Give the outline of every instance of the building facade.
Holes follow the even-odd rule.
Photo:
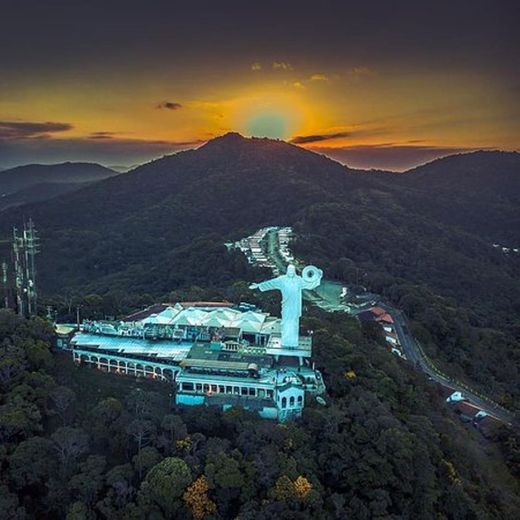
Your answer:
[[[301,416],[306,397],[323,393],[325,389],[321,373],[312,366],[312,337],[302,336],[297,347],[286,348],[281,345],[281,320],[258,310],[250,305],[235,306],[229,303],[190,302],[156,306],[119,322],[97,321],[84,321],[79,330],[67,344],[71,350],[75,363],[94,367],[104,371],[171,382],[175,390],[175,404],[182,406],[216,406],[222,409],[238,406],[257,412],[261,417],[285,421]]]

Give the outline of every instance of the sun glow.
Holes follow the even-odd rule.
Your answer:
[[[241,96],[234,100],[230,120],[231,126],[245,135],[251,136],[287,139],[296,133],[302,132],[313,119],[309,106],[301,96],[289,93],[262,92],[257,94]]]

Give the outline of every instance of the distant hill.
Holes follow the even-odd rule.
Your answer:
[[[470,195],[480,192],[495,197],[502,197],[514,200],[520,200],[520,152],[484,151],[472,152],[474,153],[458,154],[438,159],[410,170],[400,175],[401,180],[405,180],[408,184],[428,189],[435,189],[443,192],[456,191],[463,191]]]
[[[19,190],[13,193],[3,195],[0,199],[0,212],[9,208],[46,200],[75,191],[83,187],[87,186],[90,182],[54,183],[48,183],[34,184]]]
[[[119,173],[98,164],[65,162],[60,164],[47,165],[33,164],[16,167],[0,172],[0,211],[8,207],[43,200],[78,189],[87,183],[102,180],[118,174]]]
[[[393,177],[383,176],[387,185],[400,186],[403,190],[403,200],[408,200],[409,207],[416,207],[419,203],[423,214],[487,238],[488,241],[501,243],[513,247],[520,247],[520,152],[480,151],[471,153],[454,155],[436,160]]]

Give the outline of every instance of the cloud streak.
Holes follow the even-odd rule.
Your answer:
[[[0,121],[0,139],[5,140],[36,139],[47,139],[54,133],[64,132],[73,129],[73,125],[68,123],[54,122]]]
[[[289,141],[290,143],[295,144],[307,144],[325,141],[343,138],[351,137],[352,133],[350,132],[336,132],[338,133],[322,134],[318,134],[303,136],[296,136]]]
[[[318,73],[310,76],[310,80],[313,81],[329,81],[329,79],[327,75],[319,73]]]
[[[389,129],[385,127],[361,128],[355,127],[349,130],[327,133],[296,136],[289,141],[292,144],[302,145],[316,143],[333,140],[349,138],[370,137],[380,136],[388,133]]]
[[[93,132],[89,134],[88,139],[112,139],[116,138],[119,134],[117,132],[107,131],[96,131],[98,132]]]
[[[157,109],[164,109],[174,111],[178,110],[184,107],[183,106],[183,105],[177,102],[167,101],[163,101],[156,106]]]

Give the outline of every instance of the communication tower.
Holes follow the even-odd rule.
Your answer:
[[[26,223],[24,222],[22,234],[19,234],[17,227],[13,228],[13,251],[15,271],[15,283],[17,311],[19,315],[26,316],[31,316],[37,313],[37,298],[35,257],[39,250],[39,241],[33,221],[31,219]]]
[[[1,265],[2,271],[2,277],[3,299],[3,305],[5,309],[9,308],[9,296],[8,273],[8,266],[7,262],[3,261]]]

